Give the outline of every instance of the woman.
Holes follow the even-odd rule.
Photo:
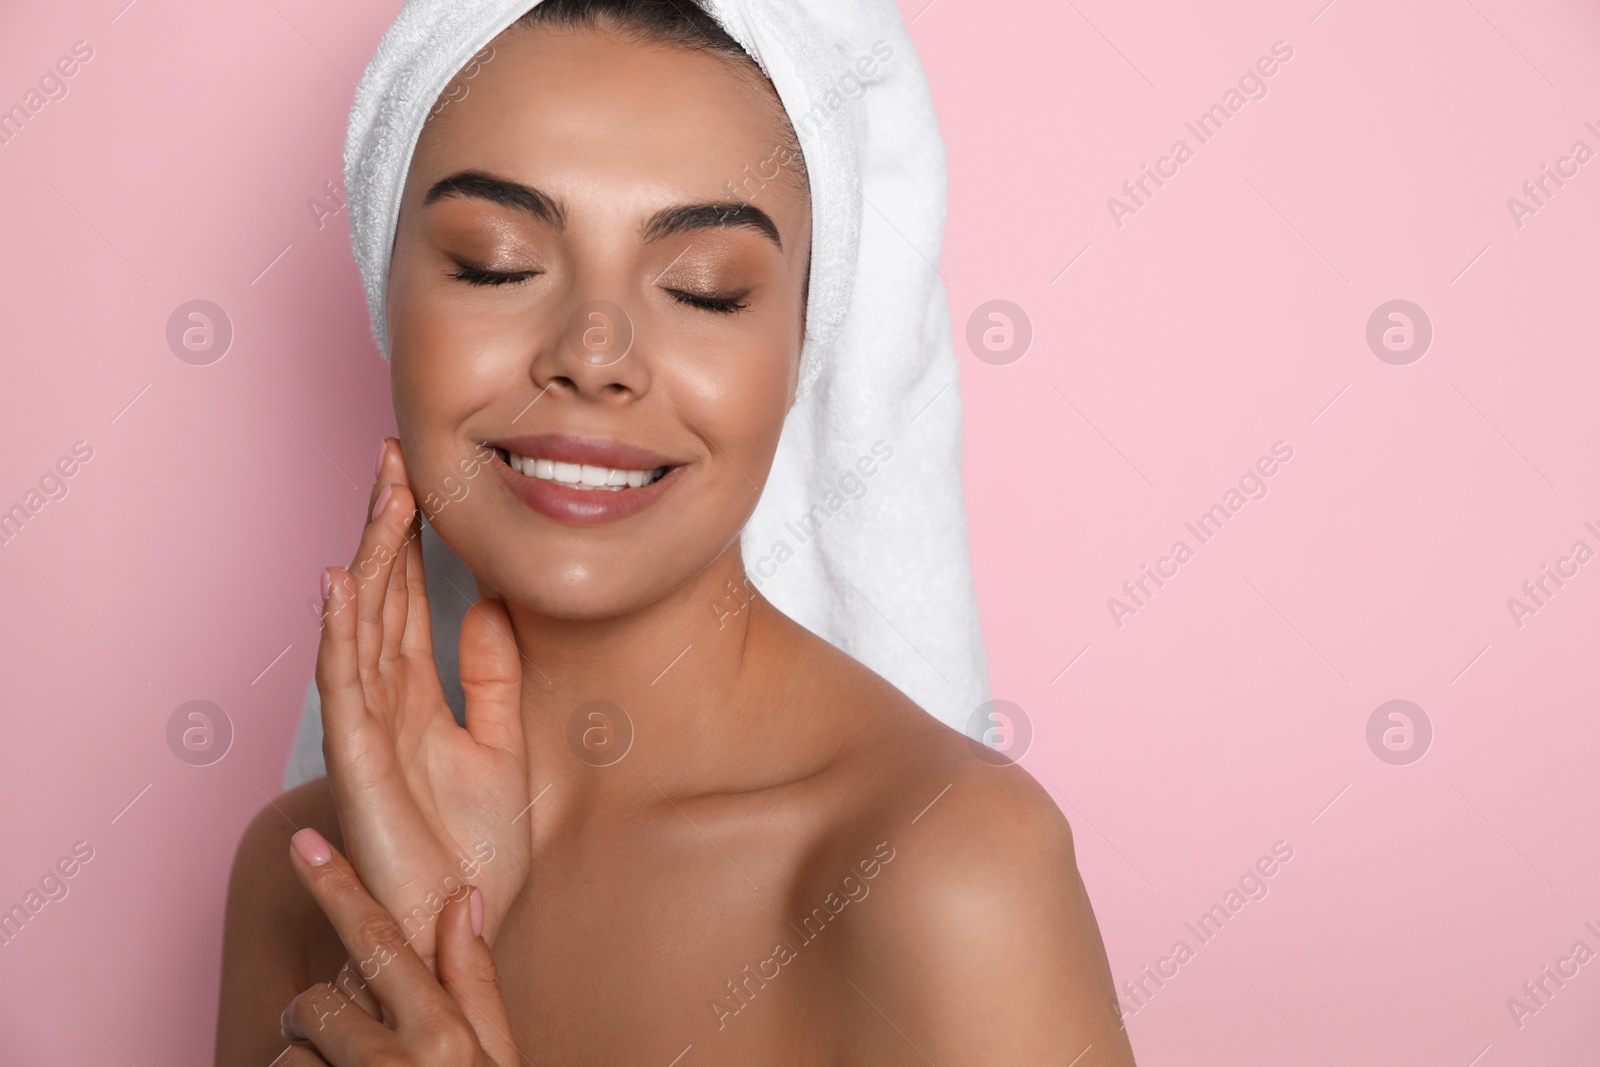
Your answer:
[[[317,671],[328,772],[264,809],[241,843],[229,899],[218,1051],[219,1064],[520,1063],[1131,1063],[1099,935],[1060,810],[1025,772],[940,723],[889,682],[776,609],[749,578],[739,536],[772,474],[786,420],[802,388],[844,389],[815,368],[830,306],[887,296],[901,278],[839,280],[829,133],[800,145],[793,110],[736,38],[689,0],[545,0],[493,39],[432,104],[413,151],[402,143],[397,225],[367,277],[379,342],[389,350],[399,437],[380,448],[368,524],[350,568],[328,568]],[[464,729],[451,714],[436,665],[417,509],[473,574],[482,595],[460,626]],[[859,120],[825,111],[804,116],[808,126]],[[823,396],[819,408],[848,411],[851,397]],[[750,18],[788,17],[775,3]]]

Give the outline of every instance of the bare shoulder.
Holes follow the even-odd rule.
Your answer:
[[[219,1065],[269,1063],[285,1046],[278,1033],[278,1018],[289,1000],[316,980],[323,980],[332,928],[294,874],[288,859],[290,839],[299,827],[313,826],[336,844],[341,842],[336,813],[326,779],[315,779],[266,804],[246,828],[236,851],[228,889],[216,1061]]]
[[[858,679],[861,722],[849,762],[853,815],[844,823],[858,850],[869,840],[876,846],[875,861],[854,871],[862,896],[850,922],[840,924],[837,964],[843,973],[841,1015],[848,1020],[850,1058],[860,1063],[1030,1063],[1106,1067],[1128,1067],[1134,1060],[1115,1005],[1114,988],[1100,931],[1076,864],[1072,828],[1047,790],[1026,771],[931,717],[897,690]]]
[[[796,644],[783,682],[814,729],[838,738],[837,755],[814,781],[829,801],[792,896],[791,932],[828,962],[817,987],[837,1025],[841,1062],[868,1064],[1055,1064],[1061,1067],[1130,1067],[1134,1061],[1118,1012],[1101,933],[1077,866],[1071,827],[1048,791],[1022,768],[943,724],[870,669],[813,635]]]

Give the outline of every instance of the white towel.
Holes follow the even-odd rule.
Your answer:
[[[924,73],[894,0],[704,0],[703,5],[767,72],[800,138],[810,177],[813,223],[812,265],[800,394],[785,424],[768,482],[742,537],[746,567],[763,594],[788,615],[883,676],[930,713],[963,733],[988,694],[987,668],[972,585],[961,483],[961,403],[944,280],[937,270],[947,200],[944,150]],[[354,246],[379,347],[388,358],[384,311],[389,260],[407,168],[425,118],[447,85],[477,52],[536,3],[531,0],[408,0],[380,43],[354,97],[345,152],[345,179]],[[441,677],[460,720],[456,651],[471,573],[429,530],[423,543]],[[287,788],[322,774],[320,703],[312,683],[285,779]]]

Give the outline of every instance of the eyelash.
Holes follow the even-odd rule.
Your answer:
[[[497,272],[462,264],[457,271],[450,272],[449,276],[466,282],[473,285],[486,286],[495,286],[519,283],[537,275],[542,272],[532,270],[513,272]]]
[[[732,314],[750,307],[748,301],[735,297],[708,297],[673,289],[666,290],[673,298],[686,305],[721,314]]]
[[[461,264],[456,271],[450,272],[449,276],[475,286],[497,286],[520,283],[541,273],[533,270],[510,272],[499,272]],[[748,301],[737,297],[710,297],[668,288],[668,293],[677,301],[686,305],[720,314],[732,314],[750,307]]]

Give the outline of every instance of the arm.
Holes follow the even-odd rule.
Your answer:
[[[280,1036],[279,1019],[285,1005],[314,982],[332,979],[347,956],[334,929],[286,859],[290,840],[297,827],[312,826],[334,843],[342,843],[327,779],[318,779],[301,786],[265,806],[248,827],[236,853],[227,897],[220,1010],[216,1046],[217,1067],[265,1067],[288,1045]]]

